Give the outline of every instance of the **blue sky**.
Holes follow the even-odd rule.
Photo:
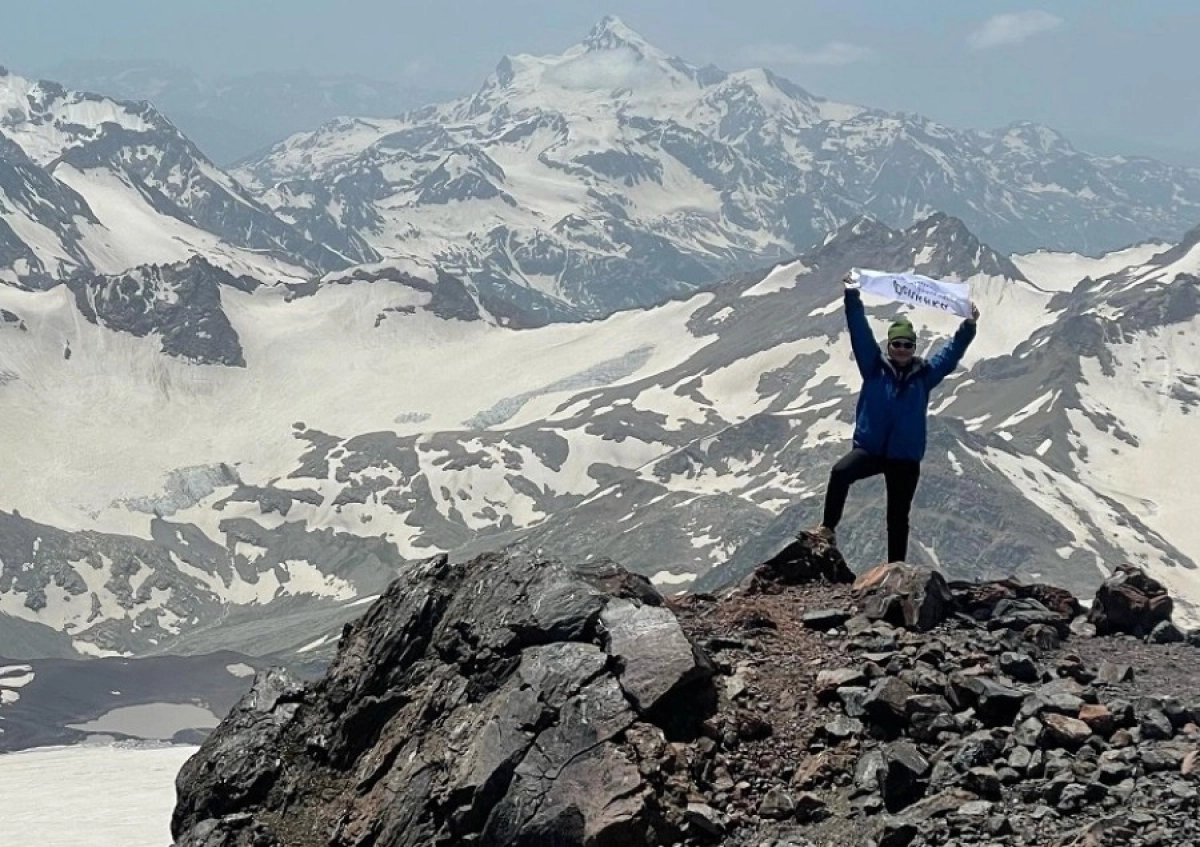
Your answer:
[[[43,74],[64,62],[97,58],[165,60],[207,75],[301,68],[320,73],[353,73],[431,88],[473,91],[505,53],[557,53],[581,39],[601,17],[613,13],[655,45],[699,65],[712,63],[727,69],[766,65],[818,95],[886,109],[918,112],[957,127],[994,128],[1018,119],[1048,123],[1088,149],[1200,153],[1200,63],[1195,60],[1195,38],[1200,29],[1200,4],[1192,0],[1158,0],[1141,4],[1076,0],[1027,4],[981,0],[736,0],[452,0],[448,2],[384,2],[380,0],[104,0],[0,0],[0,63],[22,73]]]

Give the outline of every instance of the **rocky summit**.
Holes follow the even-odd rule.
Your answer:
[[[645,580],[606,560],[567,565],[518,546],[456,566],[439,557],[408,569],[344,635],[325,678],[307,684],[278,669],[264,673],[180,773],[172,830],[178,847],[364,847],[368,845],[738,845],[770,847],[953,845],[1200,845],[1200,634],[1175,627],[1163,587],[1133,568],[1117,568],[1086,609],[1068,591],[1013,579],[984,583],[947,581],[934,569],[894,563],[854,576],[836,549],[803,534],[731,590],[667,601]]]

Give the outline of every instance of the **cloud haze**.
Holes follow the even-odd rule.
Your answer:
[[[1022,12],[996,15],[990,18],[968,36],[968,42],[975,50],[980,50],[1021,43],[1036,35],[1052,31],[1062,26],[1063,19],[1046,11],[1038,10],[1031,10]]]
[[[790,66],[843,66],[872,60],[877,56],[872,48],[839,41],[832,41],[813,49],[808,49],[787,44],[763,44],[750,47],[743,52],[743,58],[748,61],[768,65],[776,64]]]
[[[1084,149],[1097,152],[1169,156],[1172,150],[1200,163],[1200,64],[1194,60],[1200,5],[1196,0],[1156,0],[1151,3],[1100,3],[1083,0],[839,0],[714,0],[704,3],[657,0],[462,0],[443,4],[399,0],[141,0],[7,2],[0,23],[0,63],[20,73],[51,76],[64,63],[90,60],[159,61],[212,79],[258,73],[362,76],[386,86],[467,94],[476,90],[504,55],[562,53],[607,15],[616,15],[651,44],[694,65],[734,70],[766,66],[820,97],[887,110],[915,112],[955,127],[991,129],[1022,119],[1050,124]]]

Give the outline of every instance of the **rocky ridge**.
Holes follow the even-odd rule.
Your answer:
[[[1200,844],[1200,674],[1193,674],[1200,635],[1175,629],[1166,591],[1133,569],[1120,568],[1102,588],[1088,613],[1068,591],[1018,582],[948,583],[933,569],[901,564],[880,566],[855,579],[837,551],[803,535],[730,592],[666,602],[646,581],[607,561],[568,565],[516,548],[455,566],[438,557],[410,570],[357,622],[348,626],[326,678],[307,685],[279,670],[265,673],[180,773],[173,829],[178,847],[437,844],[526,845],[730,844],[735,845]]]

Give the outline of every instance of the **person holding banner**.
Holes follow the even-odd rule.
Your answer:
[[[844,304],[852,349],[863,383],[858,399],[852,449],[832,467],[826,492],[822,524],[811,533],[831,545],[836,545],[835,530],[841,519],[850,487],[857,481],[880,474],[885,476],[887,495],[887,545],[889,562],[905,562],[908,547],[910,510],[920,476],[921,462],[925,453],[928,405],[931,392],[959,363],[976,334],[979,311],[966,295],[965,283],[942,283],[919,276],[856,270],[842,279],[845,286]],[[890,325],[885,344],[877,343],[868,324],[858,282],[869,282],[872,293],[892,294],[892,299],[908,302],[918,299],[921,304],[951,312],[967,312],[952,340],[926,361],[916,354],[917,334],[911,322],[901,318]],[[928,281],[940,286],[961,286],[962,291],[930,289],[922,290]]]

